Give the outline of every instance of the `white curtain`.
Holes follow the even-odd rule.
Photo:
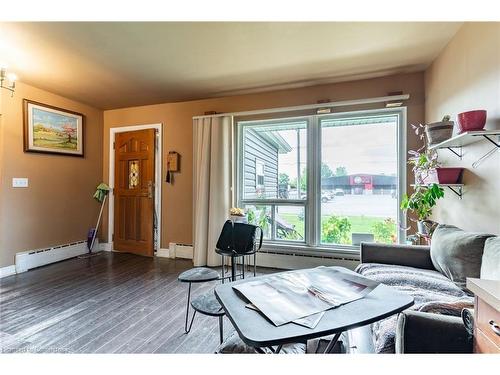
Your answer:
[[[216,266],[221,264],[220,256],[215,253],[215,246],[224,223],[228,217],[231,206],[231,188],[232,132],[232,117],[208,117],[193,120],[193,128],[194,174],[193,179],[194,183],[193,190],[193,220],[194,266]]]

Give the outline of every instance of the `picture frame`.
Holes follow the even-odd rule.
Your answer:
[[[80,113],[34,101],[24,98],[23,103],[24,133],[24,151],[29,152],[53,154],[80,157],[84,157],[84,138],[85,116]]]

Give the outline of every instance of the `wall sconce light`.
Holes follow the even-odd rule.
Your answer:
[[[13,73],[7,72],[6,67],[2,65],[0,67],[0,88],[6,89],[7,90],[11,92],[11,96],[13,96],[15,91],[15,81],[17,80],[17,76]]]

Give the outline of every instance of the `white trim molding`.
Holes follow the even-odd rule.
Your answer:
[[[112,239],[114,228],[114,197],[113,190],[114,186],[115,156],[114,149],[115,135],[118,133],[141,130],[148,129],[156,129],[157,133],[155,153],[155,210],[157,215],[158,245],[157,252],[160,246],[162,229],[161,221],[162,213],[161,215],[162,205],[161,207],[162,198],[161,194],[162,188],[162,161],[163,157],[162,153],[163,135],[162,131],[163,127],[163,123],[157,123],[155,124],[150,124],[127,126],[110,127],[109,150],[109,172],[108,179],[110,190],[108,204],[108,244],[110,244],[110,251],[113,251],[113,244]]]
[[[410,98],[409,93],[400,95],[376,97],[361,99],[347,100],[323,103],[303,105],[287,107],[268,108],[266,109],[246,111],[217,114],[213,115],[193,116],[193,119],[227,116],[245,116],[285,112],[305,110],[337,107],[354,106],[368,104],[389,102],[390,101],[404,101]]]
[[[6,277],[17,274],[16,273],[16,269],[15,265],[9,265],[11,266],[7,266],[0,268],[0,279]]]
[[[160,248],[156,253],[156,255],[157,257],[170,258],[170,252],[168,248],[167,249],[163,248]]]
[[[99,251],[104,251],[111,252],[112,250],[112,243],[110,242],[106,242],[104,243],[100,243],[99,246]]]

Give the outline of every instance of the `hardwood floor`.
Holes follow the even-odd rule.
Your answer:
[[[142,257],[128,254],[106,253],[89,259],[72,259],[16,275],[0,279],[0,352],[61,353],[213,353],[219,343],[218,318],[197,314],[192,330],[188,335],[184,334],[184,325],[187,290],[187,284],[177,282],[177,275],[193,266],[190,260]],[[218,282],[192,284],[192,295],[210,291]],[[233,329],[228,319],[224,317],[224,333],[226,337]]]

